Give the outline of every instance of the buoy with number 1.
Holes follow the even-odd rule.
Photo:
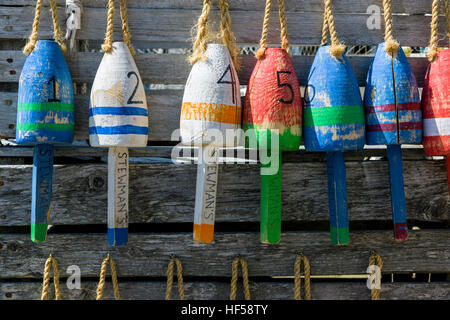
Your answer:
[[[126,18],[124,22],[124,0],[120,1],[123,26],[124,38],[125,42],[112,42],[112,37],[114,1],[110,0],[108,11],[108,25],[107,36],[102,47],[105,53],[98,69],[91,89],[89,115],[89,134],[91,147],[108,147],[108,230],[107,234],[108,244],[116,246],[126,244],[128,240],[129,184],[129,147],[146,147],[148,138],[148,112],[145,92],[141,78],[133,57],[134,51],[130,43],[130,38]]]
[[[301,142],[302,104],[299,84],[290,58],[284,2],[283,0],[278,1],[281,30],[282,48],[267,48],[267,36],[269,23],[271,0],[267,0],[261,41],[256,56],[258,60],[253,70],[246,93],[244,105],[243,126],[248,138],[246,142],[247,147],[253,148],[258,147],[261,155],[267,153],[267,160],[260,156],[261,166],[260,230],[260,242],[270,244],[278,244],[281,239],[281,220],[282,204],[281,199],[282,181],[281,177],[282,151],[293,151],[298,150]],[[253,140],[258,145],[251,145]]]
[[[450,193],[450,84],[450,48],[438,50],[438,28],[439,6],[439,0],[434,0],[432,10],[431,35],[430,46],[428,54],[430,62],[426,75],[422,95],[423,129],[423,144],[425,153],[429,156],[446,156],[448,184],[448,188]],[[447,23],[447,34],[450,41],[450,16],[448,0],[445,0],[445,11]]]
[[[205,0],[202,13],[198,20],[197,28],[198,32],[190,59],[193,66],[186,84],[183,99],[180,121],[180,130],[182,143],[199,147],[196,187],[193,238],[195,242],[210,243],[214,240],[214,229],[216,206],[216,197],[218,181],[218,156],[220,147],[235,147],[240,143],[239,134],[241,119],[241,104],[240,87],[236,67],[240,67],[237,61],[239,50],[234,41],[234,36],[230,28],[231,20],[227,1],[223,0],[219,2],[221,13],[221,32],[223,44],[213,43],[207,44],[209,14],[211,7],[211,1]]]
[[[69,70],[63,54],[65,47],[62,41],[62,35],[57,21],[55,0],[50,1],[51,9],[53,18],[55,41],[43,40],[37,41],[42,0],[37,2],[32,34],[23,52],[28,55],[22,70],[19,80],[16,137],[16,143],[23,145],[34,145],[32,180],[31,231],[31,240],[37,242],[46,241],[49,218],[51,211],[53,164],[53,145],[72,143],[74,128],[74,103],[73,86]]]

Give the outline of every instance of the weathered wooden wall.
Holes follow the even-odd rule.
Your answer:
[[[74,83],[79,87],[86,86],[88,90],[78,90],[76,96],[76,144],[55,150],[54,190],[51,229],[46,243],[36,244],[29,240],[28,229],[30,210],[32,148],[14,146],[17,84],[25,56],[19,51],[31,29],[35,0],[0,0],[0,136],[3,140],[0,153],[0,299],[39,299],[44,262],[50,252],[59,260],[62,279],[62,297],[68,299],[93,299],[101,261],[108,251],[117,261],[121,294],[124,299],[163,299],[165,270],[171,254],[175,254],[182,260],[186,279],[186,297],[193,299],[228,299],[232,259],[238,254],[248,259],[252,298],[265,299],[292,299],[294,280],[280,277],[293,275],[293,263],[298,252],[303,252],[310,258],[312,275],[338,275],[365,274],[370,250],[376,250],[384,259],[382,299],[449,299],[450,248],[450,205],[444,161],[426,158],[420,146],[404,146],[405,189],[411,237],[407,243],[397,243],[393,240],[387,163],[384,148],[368,148],[362,152],[346,152],[351,241],[347,247],[333,247],[329,241],[326,169],[323,153],[287,152],[283,157],[283,232],[281,245],[270,246],[259,244],[259,177],[257,164],[225,164],[220,167],[215,244],[194,244],[191,235],[195,188],[195,164],[174,164],[170,159],[173,146],[172,133],[178,127],[182,90],[168,88],[147,91],[150,117],[149,147],[129,150],[133,161],[130,171],[130,241],[126,247],[112,248],[106,244],[106,150],[86,147],[89,88],[102,55],[98,50],[106,25],[106,5],[104,0],[83,0],[85,10],[78,38],[85,51],[72,54],[68,59]],[[136,48],[188,48],[192,26],[201,9],[202,0],[128,0],[130,26]],[[350,45],[375,45],[383,39],[383,30],[368,30],[366,25],[368,5],[381,5],[381,0],[334,0],[336,26],[341,40]],[[429,40],[430,0],[394,0],[394,32],[401,45],[426,46]],[[190,68],[184,54],[156,54],[143,50],[135,58],[145,84],[184,85]],[[288,26],[292,45],[318,45],[321,36],[322,10],[320,1],[286,0]],[[233,28],[240,44],[255,47],[260,35],[264,5],[262,0],[230,0]],[[370,293],[363,280],[313,279],[312,299],[370,299]],[[368,56],[351,56],[350,61],[360,84],[364,86],[366,73],[372,58]],[[70,264],[79,266],[82,274],[82,290],[68,290],[64,284]],[[296,56],[292,57],[300,83],[304,85],[314,56]],[[411,57],[410,63],[421,86],[428,62],[424,57]],[[242,85],[246,85],[255,62],[252,55],[242,55],[243,66],[239,76]],[[44,39],[52,36],[48,11],[43,11],[40,35]],[[278,43],[279,30],[277,14],[273,12],[269,41]],[[64,0],[58,0],[60,21],[64,21]],[[439,39],[446,39],[442,22]],[[86,53],[86,43],[95,51]],[[117,12],[116,31],[120,29]],[[218,16],[215,9],[211,20]],[[111,298],[111,290],[104,295]],[[426,282],[431,273],[431,282]]]

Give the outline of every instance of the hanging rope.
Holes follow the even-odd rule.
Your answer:
[[[48,295],[50,279],[50,270],[52,266],[53,268],[54,280],[53,279],[54,284],[55,294],[55,300],[60,300],[59,274],[58,265],[57,261],[52,256],[52,254],[50,254],[48,259],[46,260],[44,269],[43,284],[42,292],[41,296],[41,300],[46,300],[48,299]]]
[[[232,264],[232,274],[231,285],[230,300],[236,300],[237,289],[238,273],[238,269],[240,263],[242,270],[243,284],[244,294],[245,300],[249,300],[251,299],[249,287],[248,272],[248,266],[246,260],[239,256],[235,258]]]
[[[439,0],[433,0],[432,7],[431,33],[429,48],[428,53],[427,51],[427,56],[430,62],[434,62],[437,56],[438,46],[438,31],[439,9]],[[443,0],[444,6],[444,12],[446,19],[447,34],[450,40],[450,17],[449,0]]]
[[[271,11],[272,0],[266,0],[265,12],[264,16],[262,33],[259,45],[260,46],[256,53],[256,58],[260,60],[264,58],[265,52],[267,48],[267,40],[269,27],[269,23]],[[279,18],[280,19],[281,31],[280,38],[281,36],[281,47],[291,56],[289,45],[289,41],[287,29],[287,24],[285,12],[285,5],[284,0],[278,0]]]
[[[106,257],[104,259],[101,265],[101,269],[98,286],[97,289],[97,295],[96,300],[101,300],[103,299],[103,295],[106,275],[108,262],[110,263],[112,283],[113,283],[113,288],[115,300],[120,300],[119,288],[118,283],[116,267],[115,260],[110,257],[109,252]]]
[[[310,267],[309,260],[303,254],[299,254],[295,261],[294,268],[295,283],[294,288],[294,300],[302,300],[301,295],[301,266],[303,261],[304,271],[305,283],[304,294],[305,300],[311,300],[310,283]]]
[[[331,44],[329,48],[331,55],[336,58],[342,58],[342,54],[344,53],[346,48],[343,44],[339,42],[335,26],[334,17],[332,11],[332,0],[324,0],[324,13],[323,17],[324,19],[323,23],[322,36],[322,44],[325,44],[327,41],[327,32],[329,31],[330,34]]]
[[[32,53],[34,49],[37,42],[41,15],[42,3],[43,0],[37,0],[35,11],[35,15],[32,28],[32,32],[23,50],[24,54],[28,55]],[[54,39],[59,45],[63,53],[67,52],[66,46],[63,42],[63,38],[60,27],[58,21],[57,13],[56,0],[50,0],[50,8],[52,16],[54,33]]]
[[[177,271],[178,289],[180,300],[184,300],[184,288],[182,270],[182,265],[180,260],[174,255],[173,255],[168,265],[167,274],[167,278],[166,295],[165,300],[170,300],[171,298],[173,283],[173,275],[174,277],[173,270],[175,265],[176,265]]]
[[[112,52],[113,35],[114,31],[113,29],[114,25],[114,13],[115,7],[114,0],[108,0],[107,23],[107,27],[105,35],[104,43],[102,45],[102,49],[108,54]],[[122,28],[123,40],[129,48],[131,54],[134,56],[136,53],[134,49],[131,44],[131,34],[129,30],[128,20],[127,13],[126,0],[120,0],[120,12],[122,24]]]
[[[393,34],[392,11],[392,0],[383,0],[383,5],[385,25],[385,46],[386,52],[390,54],[392,57],[396,57],[399,46],[399,43],[394,39]]]
[[[204,0],[203,5],[202,12],[198,19],[197,23],[194,29],[197,31],[197,35],[193,44],[193,52],[189,58],[189,63],[194,64],[198,61],[206,61],[206,56],[207,44],[209,37],[209,17],[212,5],[211,0]],[[223,43],[228,49],[232,58],[235,67],[238,71],[240,68],[239,54],[240,50],[236,43],[234,34],[231,29],[231,17],[229,11],[229,5],[227,0],[219,0],[219,7],[221,12],[220,31],[219,37],[221,38]]]
[[[383,267],[383,262],[381,258],[375,251],[371,251],[369,261],[369,266],[370,266],[374,265],[379,267],[381,274],[381,271]],[[371,290],[372,301],[373,300],[379,300],[380,298],[380,294],[381,290],[374,287]],[[372,270],[371,276],[375,275],[375,270]],[[373,286],[375,283],[376,282],[372,282]]]

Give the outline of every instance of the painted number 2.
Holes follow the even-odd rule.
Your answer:
[[[294,92],[292,87],[291,84],[287,83],[281,83],[280,74],[291,74],[291,72],[289,71],[277,71],[277,83],[279,88],[284,87],[288,87],[291,92],[291,97],[289,100],[285,100],[282,98],[279,99],[280,102],[286,104],[291,104],[294,100]]]
[[[132,93],[127,102],[127,104],[143,104],[143,101],[135,101],[133,100],[138,88],[139,84],[139,78],[136,72],[132,71],[127,74],[128,79],[129,77],[130,79],[133,74],[135,76],[137,81],[136,80],[136,85]]]
[[[48,86],[49,85],[52,83],[53,98],[49,98],[48,101],[49,102],[61,102],[61,100],[56,98],[56,81],[55,76],[52,76],[48,82]]]
[[[217,83],[220,84],[231,84],[232,86],[232,99],[234,105],[236,102],[235,92],[236,88],[236,83],[234,77],[234,75],[231,68],[231,65],[229,64],[225,71],[220,78]],[[225,81],[223,80],[225,76],[228,72],[230,73],[231,81]]]

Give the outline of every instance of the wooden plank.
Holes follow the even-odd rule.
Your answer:
[[[259,243],[259,232],[231,233],[216,232],[214,244],[200,244],[193,241],[191,232],[185,233],[149,233],[130,234],[128,246],[112,247],[107,244],[106,234],[60,234],[50,235],[47,242],[37,245],[29,240],[25,234],[0,234],[0,262],[3,268],[0,278],[42,278],[44,263],[50,253],[57,259],[61,270],[66,270],[69,265],[77,265],[82,271],[83,276],[97,278],[102,260],[108,252],[116,260],[119,277],[165,277],[170,254],[176,254],[183,263],[183,274],[187,277],[193,276],[200,277],[231,277],[231,264],[237,253],[246,258],[250,277],[292,275],[294,262],[297,252],[301,251],[310,259],[312,274],[366,274],[370,250],[376,250],[384,261],[383,272],[388,273],[428,272],[448,273],[450,269],[449,261],[450,230],[411,231],[408,241],[400,243],[395,241],[392,236],[392,231],[363,231],[351,233],[349,246],[331,246],[328,232],[286,232],[282,234],[282,241],[277,245],[265,245]]]
[[[144,83],[161,84],[185,84],[187,78],[189,74],[191,67],[187,62],[187,56],[179,54],[137,54],[135,58],[136,62]],[[92,82],[94,78],[103,54],[99,53],[77,53],[72,56],[68,62],[72,78],[74,82]],[[26,57],[21,51],[0,51],[0,82],[18,82],[20,75]],[[367,72],[373,57],[369,56],[349,56],[350,63],[361,87],[365,87]],[[293,63],[300,85],[305,86],[307,82],[308,73],[315,56],[293,56]],[[254,55],[241,55],[242,65],[239,75],[240,85],[247,85],[251,74],[256,62]],[[423,86],[423,81],[428,63],[427,58],[420,58],[414,57],[409,59],[412,69],[417,79],[419,86]]]
[[[154,9],[195,9],[200,10],[202,5],[202,0],[160,0],[156,1],[140,0],[127,0],[127,8]],[[382,6],[379,0],[368,0],[364,1],[356,0],[341,0],[333,3],[333,11],[336,13],[365,13],[370,5],[376,5],[380,6],[382,11]],[[426,0],[417,0],[413,1],[407,0],[398,0],[392,3],[394,13],[406,13],[410,14],[431,13],[431,4]],[[285,0],[286,11],[305,12],[323,12],[323,7],[320,1],[300,0]],[[230,10],[264,10],[265,6],[265,2],[257,0],[229,0]],[[1,5],[12,5],[17,6],[21,5],[30,6],[35,6],[35,1],[31,0],[3,0]],[[86,8],[90,7],[95,8],[105,8],[105,0],[83,0],[83,6]],[[57,4],[60,6],[65,6],[65,0],[56,0]],[[215,1],[214,6],[216,5],[217,1]],[[277,4],[274,4],[275,9]]]
[[[194,208],[196,165],[177,165],[167,164],[130,164],[130,223],[192,223]],[[107,191],[107,169],[106,164],[60,165],[55,166],[53,185],[54,194],[52,208],[51,224],[62,225],[106,224]],[[305,223],[323,221],[323,225],[316,223],[316,227],[327,231],[328,212],[326,164],[322,162],[283,163],[282,231],[287,222]],[[450,201],[448,194],[445,161],[404,161],[404,169],[407,212],[409,220],[443,222],[449,221]],[[387,221],[391,224],[391,209],[389,189],[389,177],[387,161],[367,161],[363,162],[347,162],[348,202],[350,221]],[[216,217],[216,222],[259,222],[258,212],[260,196],[259,177],[259,165],[220,165]],[[31,192],[31,165],[1,165],[0,170],[0,205],[3,209],[0,215],[1,226],[24,226],[29,224],[29,207]],[[221,231],[222,226],[218,225],[216,230]]]
[[[444,282],[434,282],[432,283],[382,283],[381,290],[381,300],[450,300],[450,283]],[[364,282],[331,283],[321,282],[316,283],[312,279],[311,292],[312,300],[370,300],[370,292]],[[165,296],[166,282],[133,281],[122,281],[119,277],[119,289],[122,300],[163,300]],[[198,282],[184,281],[185,299],[190,300],[229,300],[230,283],[216,282]],[[256,300],[293,300],[293,282],[260,282],[250,281],[251,299]],[[0,300],[39,300],[41,295],[42,282],[5,282],[0,284]],[[61,297],[65,300],[95,300],[97,283],[92,281],[86,282],[82,278],[81,289],[69,290],[62,279],[61,284]],[[107,280],[104,292],[104,300],[114,299],[111,283]],[[175,280],[173,290],[172,299],[178,299],[177,285]],[[239,285],[237,299],[243,300],[241,285]],[[53,288],[50,288],[49,299],[54,299]],[[65,273],[61,270],[61,274],[65,277]]]
[[[131,32],[135,41],[176,42],[187,44],[191,38],[190,31],[199,14],[200,10],[140,9],[129,9],[128,13]],[[368,30],[367,25],[368,14],[352,14],[351,18],[346,14],[335,14],[335,20],[340,40],[347,44],[373,45],[383,41],[383,30]],[[290,43],[295,44],[319,44],[321,39],[322,21],[322,12],[288,12],[286,15],[290,32]],[[421,46],[428,46],[430,32],[429,25],[431,17],[420,15],[398,15],[393,18],[395,29],[395,35],[402,45]],[[0,7],[0,38],[6,38],[11,39],[28,37],[31,29],[31,25],[34,15],[34,7]],[[261,33],[261,28],[264,11],[233,11],[232,27],[238,43],[258,43]],[[96,40],[103,39],[106,28],[106,9],[87,8],[82,17],[82,28],[77,34],[78,39],[85,40]],[[45,38],[52,38],[52,32],[50,15],[47,10],[42,12],[40,28],[40,37]],[[279,43],[279,28],[278,13],[273,11],[268,38],[269,43]],[[441,16],[439,34],[443,46],[445,42],[445,19]],[[121,29],[119,15],[116,15],[115,31],[117,32],[116,39],[122,38],[119,33]],[[64,8],[59,8],[59,15],[60,21],[64,21],[65,15]],[[211,21],[218,21],[218,10],[213,11],[211,17]],[[249,24],[248,21],[261,22]],[[307,32],[303,31],[307,28]]]

